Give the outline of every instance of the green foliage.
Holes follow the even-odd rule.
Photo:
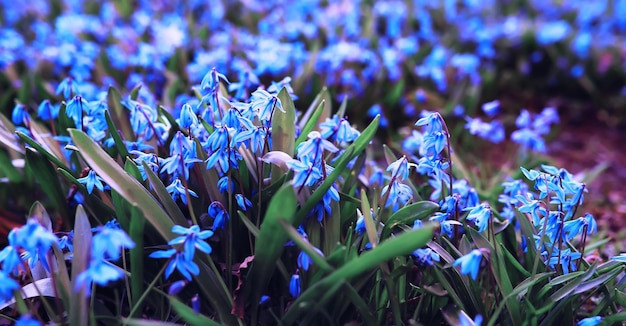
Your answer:
[[[458,182],[450,185],[445,177],[440,195],[424,201],[431,193],[433,184],[413,171],[414,163],[408,164],[406,181],[400,164],[408,161],[406,153],[400,158],[387,146],[382,151],[387,164],[373,161],[373,143],[381,118],[376,116],[355,139],[339,142],[321,151],[320,180],[310,184],[293,166],[301,157],[321,123],[333,118],[327,89],[323,89],[299,121],[292,98],[285,87],[276,95],[284,111],[274,109],[271,122],[272,144],[255,153],[249,146],[236,147],[238,168],[206,167],[215,151],[207,151],[206,139],[194,138],[192,129],[174,125],[173,134],[152,142],[157,147],[150,154],[161,160],[177,137],[184,137],[197,152],[197,161],[189,167],[189,177],[168,173],[156,163],[138,159],[125,142],[134,138],[127,111],[120,104],[120,92],[110,87],[107,98],[110,111],[103,111],[112,145],[107,148],[80,129],[67,129],[73,143],[67,156],[46,137],[41,125],[32,136],[16,132],[24,147],[5,134],[15,128],[4,119],[0,139],[11,154],[26,158],[25,177],[11,179],[16,183],[37,182],[48,195],[47,205],[34,204],[30,215],[45,226],[64,218],[63,228],[73,230],[73,254],[55,244],[49,256],[55,268],[23,286],[12,302],[0,307],[3,313],[11,309],[23,313],[39,301],[55,322],[76,325],[119,322],[128,325],[163,325],[183,321],[191,325],[298,324],[330,324],[360,322],[367,325],[461,323],[481,316],[486,325],[548,325],[560,321],[572,323],[584,316],[607,316],[605,321],[617,322],[625,318],[619,312],[625,300],[624,265],[615,261],[590,263],[581,258],[568,270],[548,262],[553,251],[585,254],[593,246],[584,235],[554,243],[543,225],[534,223],[532,214],[516,212],[508,219],[496,210],[503,174],[486,181],[449,148],[448,130],[444,127],[449,167],[450,178],[482,185],[472,189],[488,204],[486,230],[472,214],[473,205],[442,220],[449,195],[461,197]],[[122,281],[93,285],[90,291],[77,285],[80,275],[92,265],[94,238],[92,228],[108,222],[114,216],[136,246],[121,254],[121,262],[106,262],[124,271]],[[190,250],[185,241],[198,240],[199,235],[180,234],[174,226],[214,232],[205,239],[212,252],[193,252],[187,263],[198,267],[190,280],[180,275],[169,265],[175,258],[160,261],[148,256],[169,248],[178,254]],[[394,182],[404,182],[413,196],[397,208],[392,199]],[[89,192],[82,180],[92,170],[110,188]],[[478,258],[476,278],[459,262],[475,252]],[[389,170],[381,184],[371,181],[373,166]],[[171,194],[173,180],[179,180],[184,190],[186,202]],[[85,199],[73,209],[63,195],[68,191]],[[155,121],[178,123],[165,109],[159,109]],[[220,127],[203,121],[197,125],[210,135],[220,132]],[[564,216],[568,211],[545,200],[538,204]],[[222,227],[211,207],[228,215]],[[594,301],[593,311],[581,311],[587,302]],[[221,178],[227,178],[227,187],[218,186]],[[558,190],[551,189],[546,197],[556,196]],[[392,102],[403,89],[389,95]],[[241,205],[239,195],[251,203]],[[53,211],[56,220],[49,217],[46,209]],[[137,97],[138,87],[129,96]],[[12,162],[5,156],[0,163]]]

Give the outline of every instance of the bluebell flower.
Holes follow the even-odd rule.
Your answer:
[[[190,189],[186,189],[179,178],[176,178],[171,184],[166,187],[166,189],[171,196],[172,196],[173,200],[177,200],[179,197],[183,203],[187,205],[187,191],[188,191],[190,195],[195,197],[197,198],[198,196],[194,191]]]
[[[91,296],[91,284],[94,283],[100,285],[106,285],[110,282],[118,280],[124,277],[125,275],[119,267],[110,264],[102,260],[92,260],[87,269],[79,274],[76,280],[74,291],[77,292],[84,288],[86,295]]]
[[[0,302],[3,303],[10,301],[13,297],[13,292],[21,287],[19,285],[13,278],[11,278],[9,274],[3,270],[0,270]]]
[[[468,207],[463,210],[465,211],[469,211],[469,215],[465,218],[470,221],[473,221],[478,228],[478,231],[481,232],[485,231],[489,223],[491,215],[491,209],[488,203],[483,203],[474,207]]]
[[[495,120],[490,123],[484,122],[479,118],[472,118],[466,117],[467,122],[465,127],[472,135],[476,135],[484,139],[486,139],[494,143],[499,143],[503,141],[505,137],[504,127],[503,127],[502,123],[497,120]]]
[[[537,40],[540,44],[545,45],[556,42],[560,41],[566,37],[571,32],[571,27],[569,23],[562,20],[545,23],[538,31],[537,34]]]
[[[285,113],[280,100],[277,96],[273,95],[266,91],[261,89],[259,89],[252,93],[251,102],[252,107],[255,112],[261,121],[268,121],[270,120],[274,110],[276,108]]]
[[[183,289],[189,282],[186,280],[180,280],[172,283],[168,289],[168,295],[176,295],[180,293]]]
[[[77,127],[81,127],[82,123],[83,111],[88,113],[89,103],[83,97],[79,96],[75,96],[67,102],[66,107],[66,115],[74,121]]]
[[[97,232],[92,239],[92,253],[91,257],[92,261],[97,259],[100,260],[108,260],[115,261],[119,260],[123,248],[130,249],[135,248],[135,245],[131,238],[120,228],[105,225],[105,226],[97,228]]]
[[[421,118],[417,121],[415,125],[418,126],[426,126],[426,132],[431,134],[434,133],[441,133],[443,129],[443,125],[439,116],[439,114],[435,113],[431,113]]]
[[[498,113],[500,109],[500,101],[498,100],[493,100],[495,101],[488,102],[483,104],[482,107],[483,112],[485,112],[488,116],[492,117]]]
[[[441,226],[442,234],[446,235],[448,238],[452,238],[454,234],[454,230],[455,226],[459,226],[463,224],[459,222],[454,220],[445,220],[440,222]]]
[[[252,202],[247,198],[241,194],[236,194],[235,197],[236,201],[238,205],[241,210],[246,211],[248,207],[249,208],[252,207]]]
[[[94,187],[101,191],[104,191],[104,186],[102,182],[104,180],[98,176],[94,170],[90,170],[87,176],[77,179],[77,181],[86,186],[88,192],[90,195],[93,191]]]
[[[38,107],[37,115],[43,120],[53,120],[57,118],[58,116],[59,110],[59,106],[53,105],[51,104],[49,100],[45,99],[47,100],[42,101]]]
[[[77,94],[78,92],[77,91],[78,87],[77,82],[72,79],[71,77],[68,77],[63,80],[59,84],[57,87],[56,92],[57,96],[62,94],[64,99],[69,99],[72,95],[73,94]]]
[[[430,248],[422,248],[414,251],[413,254],[417,259],[416,263],[420,264],[422,266],[432,266],[435,262],[439,262],[440,260],[440,256],[434,251]]]
[[[42,325],[41,322],[36,319],[32,318],[32,316],[28,315],[23,315],[15,322],[14,326],[40,326]]]
[[[459,314],[459,326],[481,326],[482,324],[483,319],[482,315],[478,314],[475,316],[474,320],[471,320],[469,316],[463,312],[462,312],[460,313]]]
[[[296,187],[309,186],[309,187],[314,185],[322,178],[322,174],[320,168],[312,163],[307,159],[302,161],[293,159],[287,162],[286,163],[290,170],[294,171],[293,186]]]
[[[207,230],[201,231],[199,225],[193,225],[188,228],[183,227],[179,225],[172,226],[172,232],[182,236],[173,239],[168,242],[169,245],[175,245],[184,244],[184,249],[185,257],[190,261],[193,257],[196,249],[208,254],[212,253],[212,249],[209,244],[204,241],[214,235],[213,231]]]
[[[407,179],[409,174],[409,169],[411,166],[415,166],[415,164],[411,163],[409,163],[406,157],[407,156],[402,156],[402,157],[389,165],[386,172],[390,172],[392,176],[396,177],[400,180],[403,181]]]
[[[31,218],[27,222],[27,224],[15,230],[15,234],[14,237],[9,237],[9,240],[15,240],[10,245],[23,248],[27,253],[29,257],[29,267],[34,267],[37,262],[41,262],[46,271],[50,272],[50,268],[47,260],[47,256],[53,244],[58,242],[58,238],[36,220]],[[12,259],[11,256],[15,257],[9,253],[8,259]],[[14,265],[14,263],[10,263],[10,265]]]
[[[29,115],[24,105],[18,102],[17,102],[12,112],[11,121],[16,125],[20,125],[28,123],[30,119]]]
[[[305,157],[309,158],[311,162],[315,163],[322,160],[324,150],[333,153],[340,151],[336,146],[326,139],[322,138],[321,134],[317,131],[313,131],[308,134],[308,139],[297,146],[297,157],[301,159]]]
[[[10,245],[0,250],[0,261],[2,264],[2,269],[6,272],[14,275],[18,275],[18,267],[23,265],[18,249],[14,245]],[[9,234],[9,243],[16,243],[10,239],[15,238],[15,230],[12,230]]]
[[[313,264],[313,262],[309,256],[308,255],[308,254],[303,251],[302,250],[298,256],[297,261],[297,263],[298,267],[306,271],[308,271],[309,267]],[[324,256],[323,252],[319,249],[314,247],[315,251],[322,256]]]
[[[250,146],[249,147],[253,153],[258,153],[263,150],[267,134],[267,130],[262,127],[257,127],[239,132],[236,133],[233,139],[233,142],[240,143],[245,141],[249,141]]]
[[[552,268],[556,268],[557,262],[562,267],[563,274],[567,274],[571,271],[576,271],[576,264],[573,262],[581,258],[581,254],[577,252],[572,252],[569,248],[567,249],[555,250],[552,257],[548,260],[547,264]]]
[[[229,221],[229,215],[227,211],[223,207],[221,203],[214,201],[209,205],[208,210],[209,217],[215,220],[213,224],[214,229],[225,229]]]
[[[575,325],[580,326],[595,326],[601,323],[603,319],[603,317],[601,316],[596,316],[592,317],[589,317],[581,320]]]
[[[519,144],[526,148],[536,152],[540,152],[542,153],[546,151],[546,147],[545,142],[541,136],[533,130],[526,128],[514,131],[511,135],[511,138],[514,142]]]
[[[478,249],[474,249],[469,253],[455,260],[452,266],[461,266],[461,274],[466,275],[470,275],[473,280],[476,280],[479,270],[481,261],[483,256],[483,252]]]
[[[299,297],[301,289],[301,287],[300,276],[297,274],[293,274],[291,277],[289,285],[289,291],[292,297],[295,298]]]
[[[385,207],[392,206],[394,212],[395,211],[407,204],[413,197],[413,192],[410,186],[404,184],[397,180],[393,180],[390,184],[384,187],[381,193],[381,196],[385,196],[389,192],[387,201]]]
[[[182,107],[180,112],[180,116],[177,120],[177,121],[181,128],[186,129],[190,128],[198,123],[198,119],[196,114],[193,110],[190,104],[185,103]]]
[[[157,251],[152,253],[149,257],[154,258],[165,258],[170,259],[165,271],[166,280],[171,276],[171,275],[175,269],[179,271],[187,280],[191,280],[193,275],[199,275],[199,268],[196,263],[191,260],[186,258],[186,256],[184,252],[177,251],[176,249],[169,249],[171,250]]]

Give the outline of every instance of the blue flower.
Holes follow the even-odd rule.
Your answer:
[[[110,282],[118,280],[124,277],[125,275],[119,267],[110,264],[102,260],[92,260],[87,269],[78,275],[75,285],[74,291],[77,292],[84,288],[87,296],[91,295],[91,284],[95,283],[102,286],[106,285]]]
[[[465,275],[469,274],[473,280],[476,280],[479,271],[481,260],[483,256],[483,252],[478,249],[474,249],[469,253],[455,260],[452,266],[461,266],[461,274]]]
[[[89,103],[85,99],[80,96],[76,96],[67,102],[66,107],[66,115],[70,118],[75,122],[75,126],[80,127],[82,126],[81,121],[82,123],[83,112],[88,112]]]
[[[292,297],[295,298],[299,297],[301,290],[301,285],[300,278],[298,274],[293,274],[291,277],[289,285],[289,291]]]
[[[56,90],[56,94],[58,95],[62,94],[65,99],[69,99],[72,94],[77,94],[78,85],[77,84],[71,77],[67,77],[59,83]]]
[[[105,225],[105,226],[97,228],[97,233],[93,236],[92,243],[92,261],[97,260],[107,260],[116,261],[120,259],[122,248],[131,249],[135,247],[135,244],[132,240],[122,229]]]
[[[251,102],[252,107],[258,117],[262,121],[269,121],[272,115],[275,108],[278,108],[280,111],[285,112],[283,108],[280,100],[277,96],[273,95],[266,91],[261,89],[259,89],[252,93]]]
[[[169,278],[175,269],[179,271],[187,280],[191,280],[192,276],[190,275],[199,275],[199,267],[191,259],[187,259],[184,252],[180,252],[175,249],[169,249],[171,250],[157,251],[152,253],[149,257],[154,258],[166,258],[170,259],[165,271],[166,279]]]
[[[209,205],[208,210],[209,217],[214,218],[213,229],[225,229],[228,223],[230,218],[228,212],[224,208],[220,202],[214,201]]]
[[[7,273],[11,273],[17,276],[18,272],[18,267],[22,265],[22,261],[20,257],[19,252],[17,248],[11,245],[9,245],[3,249],[0,253],[0,261],[2,264],[2,269]],[[9,241],[11,244],[11,238],[15,236],[15,230],[12,230],[9,234]]]
[[[43,120],[53,120],[57,118],[58,116],[59,111],[59,107],[51,104],[49,100],[45,99],[47,100],[42,101],[38,107],[37,115]]]
[[[12,122],[16,125],[21,125],[26,123],[30,120],[29,115],[24,105],[18,102],[15,106],[12,112]]]
[[[552,257],[547,262],[550,267],[555,268],[558,263],[563,270],[563,274],[567,274],[571,271],[575,271],[576,267],[575,260],[581,259],[581,253],[573,252],[569,249],[565,249],[561,250],[555,250]]]
[[[14,279],[9,276],[9,274],[2,270],[0,270],[0,302],[3,303],[9,301],[13,298],[13,292],[21,287]]]
[[[402,157],[388,166],[387,170],[389,173],[390,171],[392,176],[399,178],[399,180],[403,181],[407,179],[409,175],[409,169],[411,166],[415,166],[415,164],[409,163],[406,157],[407,156],[402,156]]]
[[[238,205],[241,210],[245,211],[248,209],[246,208],[252,207],[252,202],[247,198],[241,194],[236,194],[235,197],[236,201]]]
[[[188,190],[189,194],[197,198],[198,196],[195,192],[189,189],[186,189],[179,178],[176,178],[171,184],[166,187],[166,189],[171,196],[172,196],[173,200],[177,200],[179,197],[183,203],[187,205],[187,192]]]
[[[491,117],[498,113],[500,109],[500,104],[499,100],[493,100],[495,101],[485,103],[482,105],[482,109],[487,115]]]
[[[465,218],[470,221],[473,221],[478,228],[478,231],[481,232],[485,231],[489,223],[489,220],[491,216],[491,207],[486,203],[482,203],[482,204],[472,207],[465,208],[464,211],[469,211],[469,215]]]
[[[595,326],[599,324],[600,324],[603,319],[603,317],[599,316],[595,316],[593,317],[589,317],[581,320],[575,325],[580,326]]]
[[[207,230],[201,231],[199,225],[193,225],[188,228],[178,225],[172,226],[172,232],[178,234],[182,235],[182,236],[175,238],[168,242],[169,245],[173,245],[184,244],[184,250],[185,256],[188,260],[192,259],[195,253],[195,248],[207,254],[211,254],[212,250],[209,244],[203,241],[213,236],[213,231]]]
[[[29,257],[29,266],[32,268],[39,260],[47,271],[51,271],[46,258],[53,244],[58,242],[58,238],[33,218],[28,220],[27,224],[15,231],[14,241],[11,245],[15,247],[20,247],[27,251]]]
[[[302,161],[298,160],[291,160],[285,163],[294,173],[293,182],[293,187],[311,186],[315,185],[322,177],[322,174],[319,167],[313,165],[308,159]]]
[[[198,124],[198,119],[196,114],[193,110],[190,104],[185,103],[182,107],[180,112],[180,116],[177,120],[177,121],[181,128],[186,129],[190,128],[195,125]]]
[[[417,259],[416,263],[418,263],[423,266],[432,266],[436,260],[437,263],[438,262],[440,261],[440,255],[438,254],[430,248],[422,248],[414,251],[413,254]]]
[[[15,326],[40,326],[42,325],[40,321],[37,320],[32,318],[32,316],[28,315],[24,315],[18,319],[14,325]]]
[[[339,152],[339,149],[329,141],[321,137],[321,133],[317,131],[313,131],[308,134],[308,139],[302,143],[298,145],[297,150],[297,157],[301,159],[308,158],[311,162],[316,163],[322,160],[324,151],[327,151],[331,153]]]
[[[308,254],[303,251],[302,250],[298,256],[297,261],[297,263],[298,267],[304,269],[302,270],[308,271],[309,267],[313,264],[313,262],[309,256]],[[315,251],[322,256],[324,256],[323,252],[319,249],[314,247]]]
[[[104,186],[102,182],[104,180],[98,176],[94,170],[90,170],[87,176],[77,179],[77,181],[86,186],[88,193],[91,194],[95,186],[99,191],[104,191]]]

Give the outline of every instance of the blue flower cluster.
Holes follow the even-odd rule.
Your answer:
[[[360,1],[308,1],[295,5],[283,6],[281,1],[249,2],[236,3],[220,0],[209,4],[201,1],[161,3],[157,5],[147,1],[137,1],[126,10],[110,0],[103,3],[85,1],[62,1],[55,7],[44,1],[26,4],[3,1],[0,5],[5,17],[0,33],[0,68],[9,68],[23,62],[31,69],[52,73],[57,78],[68,73],[74,82],[69,86],[87,95],[93,95],[94,82],[132,87],[141,81],[154,87],[156,94],[163,94],[171,76],[167,70],[172,61],[183,57],[183,67],[190,82],[198,82],[211,66],[232,76],[239,76],[241,81],[230,88],[245,100],[244,89],[259,82],[258,76],[298,75],[316,73],[328,86],[341,86],[338,97],[363,95],[367,85],[377,81],[396,82],[410,75],[416,75],[431,82],[439,92],[447,92],[451,84],[463,79],[478,86],[484,73],[495,71],[498,49],[504,45],[517,48],[523,44],[527,35],[533,35],[540,46],[562,43],[577,55],[560,67],[577,78],[587,69],[582,62],[596,49],[600,50],[622,43],[626,24],[623,17],[624,1],[571,1],[563,5],[550,2],[532,1],[529,10],[503,10],[492,1],[451,0],[430,2],[419,0],[408,1],[392,0],[378,1],[373,4]],[[540,60],[544,54],[536,50],[521,66]],[[99,61],[120,73],[104,73],[99,67]],[[235,20],[227,13],[236,11],[241,19]],[[458,40],[454,46],[442,40],[451,38]],[[30,22],[27,34],[24,28],[24,21]],[[442,16],[443,22],[433,18]],[[74,102],[80,106],[81,98]],[[93,4],[100,10],[93,11]]]

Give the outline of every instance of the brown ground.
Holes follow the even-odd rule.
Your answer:
[[[549,154],[560,166],[575,174],[586,170],[590,170],[603,163],[607,164],[607,168],[594,180],[587,184],[589,191],[586,196],[582,212],[591,212],[596,218],[600,231],[604,231],[615,240],[614,246],[610,246],[604,254],[609,256],[625,250],[626,246],[626,129],[617,127],[611,128],[599,122],[589,122],[579,126],[565,126],[549,146]]]

